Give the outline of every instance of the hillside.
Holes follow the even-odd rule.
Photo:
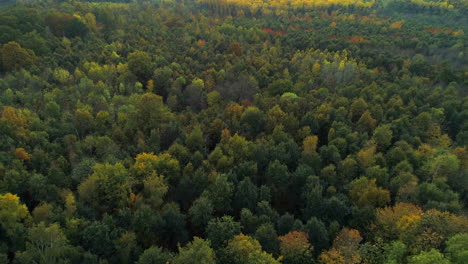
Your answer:
[[[91,2],[92,1],[0,1],[0,264],[108,263],[169,264],[391,264],[468,263],[468,64],[467,60],[468,0],[174,0]]]

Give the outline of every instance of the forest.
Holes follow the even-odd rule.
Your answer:
[[[0,264],[434,264],[468,264],[468,55],[468,0],[41,0],[0,0]]]

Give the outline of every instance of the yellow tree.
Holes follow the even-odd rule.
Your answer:
[[[343,228],[334,240],[333,245],[331,249],[322,253],[319,258],[319,262],[326,264],[356,264],[361,262],[361,257],[359,251],[359,244],[362,240],[359,231],[354,229]]]
[[[223,254],[230,263],[237,264],[243,264],[247,263],[252,264],[280,264],[279,260],[275,259],[272,255],[262,250],[262,248],[259,242],[253,238],[249,236],[243,234],[239,234],[229,241],[227,247],[223,250]]]
[[[360,178],[355,180],[350,184],[349,196],[350,194],[351,199],[357,206],[362,207],[381,207],[385,205],[390,202],[390,192],[387,190],[377,186],[376,183],[376,179],[369,179],[365,177]]]
[[[283,258],[283,262],[290,264],[308,263],[312,263],[313,259],[312,254],[313,246],[309,242],[307,233],[297,231],[293,231],[288,233],[283,236],[278,237],[280,244],[280,251]]]

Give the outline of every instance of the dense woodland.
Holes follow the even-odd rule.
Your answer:
[[[467,57],[468,0],[197,0],[172,0],[95,2],[46,0],[42,1],[1,1],[0,15],[0,263],[25,264],[93,263],[182,264],[359,264],[468,264],[468,66]]]

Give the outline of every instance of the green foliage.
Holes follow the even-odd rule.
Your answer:
[[[225,246],[226,242],[241,232],[241,224],[237,222],[230,216],[224,216],[220,218],[215,218],[209,221],[206,230],[207,237],[211,242],[214,248],[218,249]]]
[[[468,260],[468,234],[464,233],[465,234],[457,234],[448,239],[446,243],[447,245],[445,252],[446,251],[449,258],[452,262],[457,264],[466,263]]]
[[[166,264],[171,258],[172,260],[172,254],[159,247],[150,247],[143,252],[136,263],[139,264]]]
[[[104,164],[96,164],[93,169],[93,174],[91,175],[80,184],[78,188],[78,192],[81,200],[90,205],[95,209],[102,213],[116,210],[124,206],[127,200],[130,189],[129,173],[125,167],[122,164],[118,163],[116,165]]]
[[[228,243],[222,254],[223,256],[223,263],[242,264],[242,263],[263,264],[276,264],[281,262],[275,259],[269,254],[263,251],[259,242],[251,237],[241,234],[231,239]]]
[[[22,48],[17,42],[12,41],[5,44],[0,47],[0,69],[3,69],[5,71],[12,71],[19,70],[23,68],[27,69],[32,66],[36,62],[37,58],[32,50]]]
[[[449,260],[444,257],[442,253],[435,249],[431,249],[430,251],[426,252],[422,252],[418,255],[413,256],[409,258],[408,263],[411,264],[427,264],[431,263],[444,264],[449,264],[450,262]]]
[[[153,69],[152,60],[150,56],[147,52],[141,51],[136,51],[134,52],[129,54],[128,59],[128,68],[138,79],[144,83],[145,83],[145,81],[149,80],[153,72]]]
[[[179,247],[179,254],[174,257],[173,262],[175,264],[194,264],[199,263],[216,264],[216,258],[214,250],[210,246],[210,242],[197,237],[195,237],[193,241],[189,243],[184,247]]]
[[[28,241],[26,245],[26,250],[18,254],[17,259],[17,263],[63,263],[68,261],[73,253],[73,247],[69,245],[68,240],[58,224],[52,224],[51,226],[47,226],[43,223],[29,229],[28,234]]]
[[[195,1],[104,2],[74,1],[2,3],[0,18],[0,262],[17,263],[311,263],[466,263],[468,184],[468,116],[466,98],[466,44],[467,40],[466,1],[430,0],[249,0],[199,0]]]

